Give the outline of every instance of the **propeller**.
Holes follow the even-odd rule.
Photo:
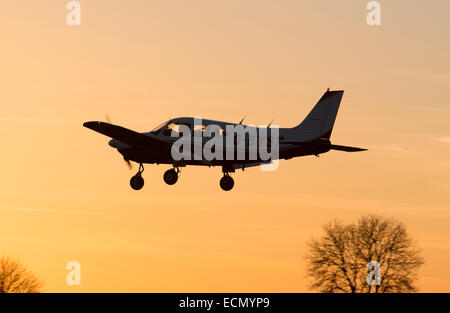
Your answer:
[[[132,164],[130,160],[124,159],[130,171],[131,169],[132,171]]]

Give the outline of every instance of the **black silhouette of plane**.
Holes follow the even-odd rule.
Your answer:
[[[221,188],[226,191],[231,190],[234,185],[234,179],[228,174],[240,169],[267,164],[277,160],[273,159],[265,160],[259,156],[250,158],[250,152],[249,137],[244,137],[244,158],[235,158],[238,148],[234,137],[233,158],[225,158],[208,159],[201,155],[195,155],[191,158],[176,160],[172,153],[172,146],[179,138],[179,130],[182,125],[190,129],[193,133],[198,132],[202,133],[202,138],[200,142],[203,146],[210,138],[203,133],[210,124],[220,128],[219,136],[223,137],[224,144],[222,148],[224,156],[228,147],[226,145],[227,127],[248,126],[242,125],[243,120],[238,124],[212,120],[202,119],[200,125],[196,125],[194,117],[179,117],[165,122],[149,132],[140,133],[111,123],[96,121],[85,122],[83,126],[112,138],[108,144],[119,151],[131,168],[130,160],[139,164],[139,170],[130,180],[131,187],[135,190],[140,190],[145,183],[141,173],[145,170],[143,164],[169,164],[174,167],[164,172],[164,181],[170,185],[177,183],[179,172],[179,168],[187,165],[218,166],[222,167],[223,176],[220,181]],[[290,128],[278,128],[278,138],[272,136],[274,129],[267,126],[267,138],[277,138],[278,142],[268,141],[267,146],[269,150],[276,146],[278,150],[278,159],[290,159],[296,157],[311,155],[318,156],[331,150],[354,152],[368,150],[361,148],[331,144],[330,138],[344,90],[331,91],[328,89],[304,120],[297,126]],[[260,132],[256,132],[259,137]]]

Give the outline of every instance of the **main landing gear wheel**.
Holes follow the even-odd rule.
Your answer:
[[[177,171],[174,169],[170,169],[165,172],[163,177],[166,184],[171,185],[175,184],[177,182],[178,178],[178,171]]]
[[[234,185],[234,181],[232,177],[227,174],[225,174],[220,180],[220,186],[224,191],[228,191],[232,189]]]
[[[144,184],[144,180],[142,176],[139,174],[137,174],[130,179],[130,184],[131,188],[135,190],[139,190],[143,188]]]
[[[139,190],[143,188],[144,184],[144,180],[142,176],[142,172],[144,171],[144,168],[142,164],[140,164],[138,173],[130,179],[130,184],[131,188],[135,190]]]

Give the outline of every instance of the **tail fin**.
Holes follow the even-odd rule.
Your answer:
[[[341,101],[344,92],[343,90],[333,91],[327,90],[312,110],[303,121],[302,123],[292,129],[295,133],[296,137],[303,141],[308,141],[320,138],[330,139],[331,134]]]

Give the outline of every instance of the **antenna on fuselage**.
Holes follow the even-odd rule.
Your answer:
[[[268,125],[267,128],[271,128],[270,127],[275,118],[273,118]]]
[[[248,114],[249,113],[245,114],[241,121],[240,120],[239,125],[242,125],[243,121],[244,121]]]

